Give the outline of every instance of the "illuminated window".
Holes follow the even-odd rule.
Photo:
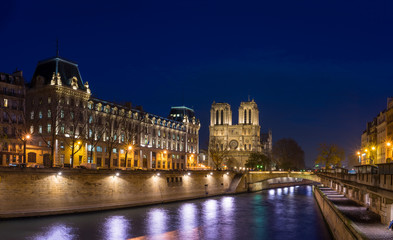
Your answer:
[[[8,99],[4,99],[3,101],[3,105],[4,107],[8,107]]]
[[[49,109],[47,114],[49,119],[51,116],[51,110],[50,111]]]
[[[33,119],[34,119],[34,111],[31,111],[30,118]]]
[[[39,129],[39,133],[42,133],[42,126],[40,124]]]
[[[51,133],[51,124],[48,124],[47,127],[47,132],[50,133]]]
[[[42,119],[42,112],[40,110],[39,114],[39,118]]]
[[[51,97],[48,97],[48,104],[52,103],[51,102]]]
[[[34,132],[34,126],[30,126],[30,133],[33,134]]]

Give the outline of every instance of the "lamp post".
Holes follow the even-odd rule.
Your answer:
[[[129,167],[130,167],[132,166],[128,166],[127,162],[128,164],[128,152],[132,150],[132,145],[128,145],[125,155],[125,164],[126,168]]]
[[[370,156],[370,164],[374,164],[375,160],[375,156],[374,155],[376,148],[377,147],[373,146],[371,147]]]
[[[361,155],[360,151],[357,152],[358,158],[359,163],[361,163]]]
[[[24,148],[23,153],[23,163],[25,164],[27,162],[26,159],[26,146],[27,142],[30,138],[31,136],[28,134],[26,134],[23,139]]]

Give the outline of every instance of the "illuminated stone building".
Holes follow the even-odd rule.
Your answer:
[[[231,106],[227,103],[217,103],[213,102],[210,113],[209,140],[209,148],[214,147],[219,149],[228,151],[230,161],[227,163],[227,167],[243,167],[252,152],[262,152],[270,155],[272,147],[272,135],[270,130],[268,133],[261,136],[261,128],[259,122],[259,112],[257,104],[253,101],[241,102],[238,112],[238,124],[234,125],[232,122],[232,115]],[[213,139],[216,146],[212,146]],[[213,166],[211,162],[208,165]]]
[[[387,109],[382,111],[371,121],[367,123],[366,128],[363,132],[361,136],[361,148],[357,153],[361,164],[377,164],[382,163],[391,162],[393,150],[393,99],[388,97],[387,102]]]
[[[1,142],[0,157],[0,165],[6,165],[19,163],[23,163],[23,138],[25,135],[25,123],[24,119],[25,105],[25,85],[22,71],[17,71],[12,74],[0,73],[0,114],[1,118],[0,123]]]
[[[140,169],[184,169],[192,167],[198,153],[199,132],[200,124],[193,114],[166,118],[145,112],[141,107],[133,108],[130,103],[118,104],[93,97],[88,82],[83,82],[77,64],[57,56],[38,63],[27,93],[27,115],[30,131],[33,137],[32,141],[35,145],[46,149],[46,153],[42,155],[42,161],[37,155],[37,160],[48,166],[90,166],[102,168]]]

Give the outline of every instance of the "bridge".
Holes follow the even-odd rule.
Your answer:
[[[284,171],[251,171],[244,174],[239,174],[235,176],[232,182],[231,186],[228,190],[228,192],[234,192],[255,191],[259,191],[268,188],[269,186],[268,180],[273,179],[281,179],[287,182],[291,182],[291,179],[302,179],[309,180],[315,182],[321,182],[320,177],[312,172],[306,172]]]

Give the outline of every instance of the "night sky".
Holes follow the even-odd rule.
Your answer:
[[[259,1],[255,2],[237,1],[107,1],[103,3],[79,1],[3,1],[0,5],[0,47],[1,51],[0,72],[12,73],[17,68],[23,70],[25,78],[30,81],[38,61],[54,56],[56,52],[56,39],[59,39],[60,56],[78,63],[84,81],[88,81],[95,97],[116,102],[132,101],[133,105],[142,105],[145,111],[164,116],[168,115],[171,106],[184,104],[193,108],[201,121],[200,140],[202,147],[207,146],[210,108],[213,101],[231,103],[234,122],[237,122],[237,112],[241,101],[247,101],[249,95],[259,106],[262,131],[272,130],[274,141],[284,138],[294,138],[305,151],[307,165],[311,166],[316,157],[318,145],[322,143],[335,143],[343,147],[348,155],[353,154],[359,146],[361,133],[370,120],[386,107],[386,98],[393,95],[393,1]]]

